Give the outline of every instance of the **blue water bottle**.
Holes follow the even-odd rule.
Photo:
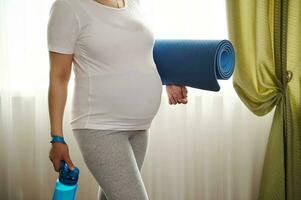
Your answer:
[[[55,184],[55,189],[54,191],[52,200],[73,200],[75,199],[76,191],[78,186],[77,182],[78,182],[79,173],[79,169],[76,167],[72,170],[70,170],[68,166],[63,159],[62,161],[61,159],[61,163],[59,172],[59,176]]]

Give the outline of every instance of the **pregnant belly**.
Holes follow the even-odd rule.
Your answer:
[[[94,115],[103,115],[122,120],[123,119],[149,119],[154,117],[158,110],[161,102],[162,84],[159,74],[156,70],[142,71],[136,71],[132,70],[128,71],[108,74],[107,75],[93,76],[90,77],[90,92],[89,94],[90,114]]]

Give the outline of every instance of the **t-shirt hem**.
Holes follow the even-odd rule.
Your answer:
[[[54,46],[49,44],[48,48],[48,52],[49,51],[65,54],[72,54],[74,53],[73,49],[69,49],[64,47]]]
[[[118,125],[118,126],[110,124],[93,124],[90,123],[86,124],[71,124],[71,128],[72,130],[77,129],[92,129],[109,130],[143,130],[148,129],[150,128],[150,124],[136,125]]]

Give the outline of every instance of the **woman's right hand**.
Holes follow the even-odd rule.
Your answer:
[[[73,170],[75,168],[70,158],[69,154],[68,145],[66,144],[61,143],[57,142],[53,142],[52,145],[52,146],[49,152],[49,158],[53,164],[53,166],[56,172],[59,172],[60,168],[61,159],[62,160],[64,160],[68,166],[70,170]]]

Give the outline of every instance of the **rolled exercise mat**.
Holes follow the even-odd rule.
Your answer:
[[[225,80],[230,78],[234,70],[235,60],[235,56],[234,49],[230,41],[226,40],[208,40],[186,39],[156,39],[153,50],[154,61],[162,81],[163,85],[172,84],[177,84],[210,91],[219,91],[220,89],[217,79]]]

